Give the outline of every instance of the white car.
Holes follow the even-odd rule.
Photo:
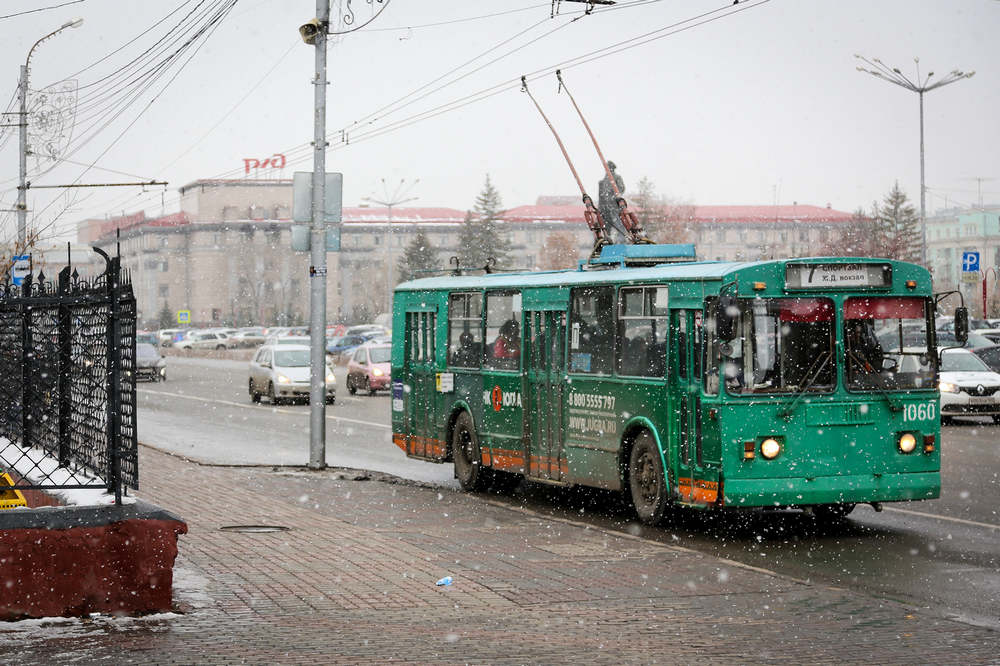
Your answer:
[[[939,386],[941,394],[941,416],[943,421],[955,416],[992,416],[995,423],[1000,423],[1000,374],[994,372],[975,354],[965,349],[947,349],[942,352],[939,379]]]
[[[218,333],[210,331],[203,331],[201,332],[196,332],[181,340],[174,343],[174,347],[181,350],[198,349],[226,349],[229,345],[228,339],[224,333]]]
[[[265,345],[258,349],[250,363],[248,384],[250,400],[254,403],[259,403],[262,396],[267,396],[272,404],[276,405],[285,399],[308,398],[310,393],[310,347],[305,345]],[[326,402],[334,405],[336,394],[336,382],[332,369],[326,365]]]

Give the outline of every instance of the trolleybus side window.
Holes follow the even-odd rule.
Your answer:
[[[706,300],[704,320],[705,354],[704,364],[705,366],[704,391],[706,395],[717,395],[719,388],[719,368],[720,356],[719,343],[716,332],[716,303],[715,299]]]
[[[836,378],[834,351],[834,304],[829,298],[758,298],[740,300],[740,314],[733,339],[719,341],[725,385],[728,392],[738,394],[810,391],[826,392],[834,389]]]
[[[595,374],[610,374],[613,366],[614,348],[614,287],[575,288],[572,292],[570,320],[570,371]]]
[[[663,377],[665,370],[666,343],[668,330],[667,307],[668,287],[642,287],[640,288],[622,288],[619,293],[619,308],[617,373],[623,375],[634,376]]]
[[[406,312],[406,318],[408,357],[411,361],[424,362],[434,362],[434,344],[435,314],[430,312]]]
[[[520,321],[521,317],[521,297],[519,293],[493,292],[486,294],[486,366],[494,369],[517,370],[519,365],[521,346]]]
[[[458,367],[479,368],[483,358],[482,331],[482,295],[478,293],[461,293],[449,295],[449,303],[448,321],[449,329],[448,360],[450,365]]]
[[[903,389],[933,388],[936,355],[930,346],[930,328],[929,303],[926,299],[914,297],[859,297],[847,299],[844,304],[843,330],[847,387],[852,390]]]

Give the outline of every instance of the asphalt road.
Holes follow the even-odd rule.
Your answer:
[[[490,500],[518,504],[536,512],[630,532],[817,583],[849,588],[919,605],[935,614],[1000,629],[1000,426],[970,420],[942,428],[942,498],[927,502],[890,504],[879,514],[868,506],[858,507],[846,523],[823,527],[802,512],[782,511],[708,516],[691,510],[677,510],[664,527],[652,529],[637,525],[612,493],[522,484],[513,494]],[[247,362],[171,357],[167,383],[139,384],[139,439],[143,443],[202,462],[225,465],[305,465],[309,458],[308,405],[252,405],[247,397]],[[387,394],[349,396],[343,388],[344,369],[338,369],[338,399],[327,411],[327,461],[330,465],[379,471],[457,489],[450,466],[409,460],[391,443]]]

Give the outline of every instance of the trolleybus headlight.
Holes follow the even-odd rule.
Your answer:
[[[939,390],[943,392],[956,393],[960,392],[960,388],[955,384],[950,382],[942,381],[939,384]]]
[[[764,458],[770,460],[775,458],[779,455],[781,448],[780,442],[773,438],[766,438],[761,444],[761,453]]]
[[[904,433],[899,437],[898,446],[901,452],[906,453],[912,453],[916,447],[916,437],[911,433]]]

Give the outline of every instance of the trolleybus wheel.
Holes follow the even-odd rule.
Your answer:
[[[451,443],[454,462],[455,475],[464,491],[479,492],[487,488],[491,480],[490,469],[484,467],[481,463],[481,453],[472,418],[468,412],[464,412],[457,418],[453,431]]]
[[[669,505],[669,497],[662,462],[654,439],[648,431],[643,431],[636,437],[630,454],[628,472],[629,487],[634,508],[641,522],[651,525],[659,523],[664,517]]]
[[[843,503],[839,504],[835,504],[817,505],[813,507],[813,513],[817,520],[824,523],[836,522],[845,519],[854,509],[856,505],[853,503]]]

